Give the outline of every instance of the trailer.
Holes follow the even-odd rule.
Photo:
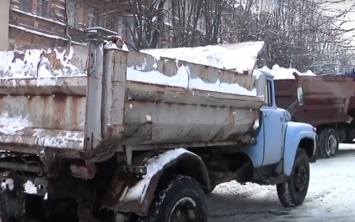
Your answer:
[[[316,135],[312,125],[290,121],[290,114],[286,110],[276,109],[272,76],[268,73],[253,70],[255,63],[251,68],[251,72],[239,73],[237,67],[225,69],[151,54],[128,50],[121,38],[112,38],[105,44],[105,38],[90,31],[89,45],[55,49],[0,52],[2,59],[0,85],[0,149],[4,151],[0,159],[0,177],[2,192],[0,199],[0,220],[32,218],[41,221],[142,221],[157,222],[180,221],[208,221],[208,215],[204,194],[210,193],[216,185],[227,181],[250,182],[275,185],[281,203],[289,207],[301,205],[306,197],[309,184],[309,163],[315,161]],[[228,45],[228,50],[236,50],[238,46]]]
[[[275,89],[277,105],[288,110],[292,115],[293,120],[296,121],[308,123],[316,127],[319,140],[319,153],[322,157],[327,158],[335,156],[339,147],[339,143],[350,142],[354,139],[355,128],[352,119],[354,117],[355,101],[354,97],[355,93],[355,84],[354,79],[345,76],[331,75],[321,75],[317,76],[301,75],[295,72],[293,78],[275,80]]]

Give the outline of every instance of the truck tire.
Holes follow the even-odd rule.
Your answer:
[[[144,218],[139,218],[138,221],[150,222],[191,221],[208,222],[206,199],[204,192],[200,186],[198,182],[190,177],[184,176],[177,176],[176,178],[168,182],[168,183],[164,188],[157,192],[155,198],[152,203],[149,210],[149,215]],[[176,220],[170,220],[174,218]]]
[[[297,151],[293,168],[291,175],[287,181],[283,183],[277,185],[277,191],[278,197],[281,203],[286,207],[293,207],[301,205],[304,201],[308,191],[310,176],[309,157],[304,149],[299,148]]]
[[[321,157],[326,158],[330,158],[336,156],[337,153],[339,148],[339,138],[336,130],[331,128],[327,128],[322,130],[319,135],[319,153]]]

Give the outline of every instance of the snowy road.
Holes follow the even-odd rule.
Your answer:
[[[295,222],[325,221],[340,222],[354,221],[355,213],[355,145],[342,144],[339,153],[335,158],[329,159],[320,159],[315,163],[311,165],[311,181],[307,198],[304,204],[298,208],[290,209],[284,208],[278,200],[275,186],[260,186],[253,184],[242,186],[234,182],[219,185],[213,193],[208,197],[209,201],[209,209],[211,217],[210,222],[258,221],[257,222],[271,221],[276,222],[290,221]]]

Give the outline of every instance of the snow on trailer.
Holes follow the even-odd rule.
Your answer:
[[[117,144],[124,145],[155,146],[160,145],[168,148],[178,146],[198,146],[205,143],[216,144],[230,144],[238,141],[249,142],[253,136],[253,125],[258,120],[263,98],[256,95],[256,80],[254,76],[238,73],[237,68],[238,60],[234,64],[234,70],[229,70],[193,63],[150,54],[146,52],[138,52],[104,48],[103,44],[92,43],[88,46],[76,46],[65,48],[0,52],[0,109],[0,149],[29,153],[38,153],[42,147],[59,149],[57,157],[82,157],[79,153],[88,153],[94,158],[113,149],[117,150]],[[247,68],[248,73],[254,68],[256,59]],[[232,55],[222,51],[221,54]]]

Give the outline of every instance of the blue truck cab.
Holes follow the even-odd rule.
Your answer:
[[[277,107],[275,100],[275,91],[273,75],[264,70],[260,70],[261,74],[259,80],[259,89],[264,89],[265,102],[261,110],[261,127],[256,139],[257,143],[245,149],[244,152],[250,159],[254,168],[253,173],[253,180],[258,183],[263,184],[276,184],[278,196],[282,204],[289,207],[301,205],[306,197],[309,184],[310,175],[309,162],[316,162],[316,156],[317,138],[316,130],[312,125],[305,123],[295,122],[291,120],[291,115],[287,110]]]

